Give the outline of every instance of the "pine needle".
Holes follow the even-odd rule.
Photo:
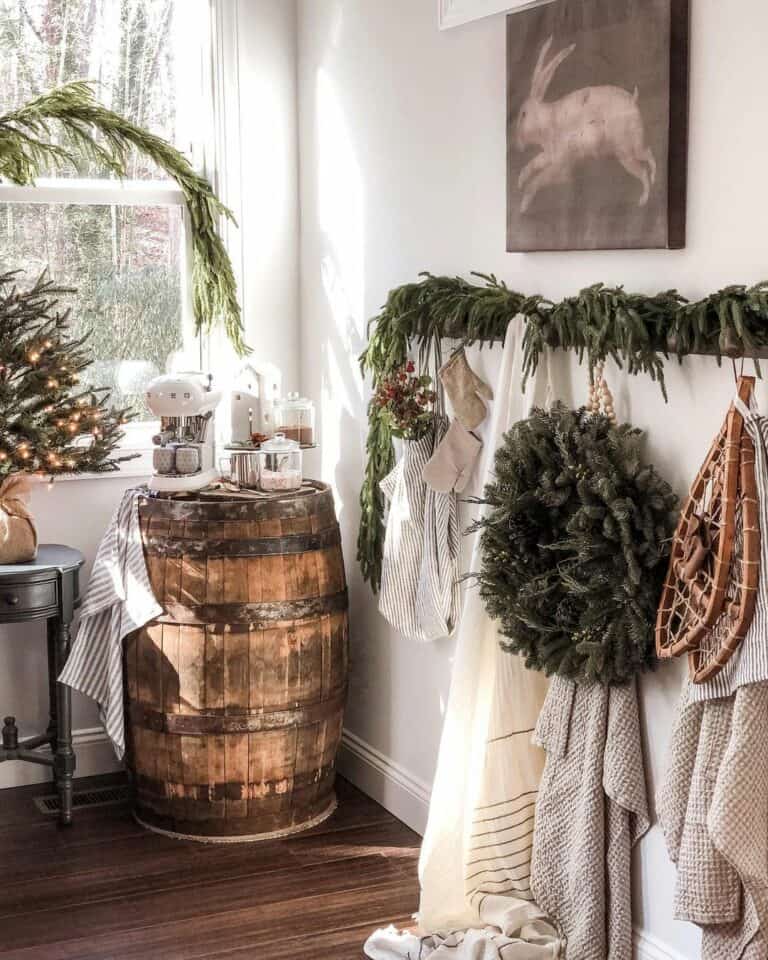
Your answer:
[[[244,331],[232,265],[217,227],[217,220],[222,217],[234,222],[233,213],[217,198],[208,180],[196,173],[187,159],[171,144],[105,107],[96,100],[91,83],[78,81],[57,88],[0,117],[0,178],[19,185],[32,185],[45,167],[78,167],[85,159],[121,178],[126,178],[128,161],[134,150],[150,159],[177,183],[183,192],[190,220],[193,252],[192,270],[193,304],[196,332],[209,332],[219,321],[240,357],[250,352],[243,339]],[[64,146],[51,142],[52,125],[63,133]]]

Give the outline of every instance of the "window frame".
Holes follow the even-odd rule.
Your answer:
[[[194,169],[208,177],[217,192],[221,192],[223,182],[229,180],[227,146],[232,137],[232,124],[224,109],[225,88],[233,81],[225,67],[237,37],[236,5],[230,0],[197,0],[200,10],[206,12],[205,23],[199,30],[199,57],[194,70],[185,74],[183,84],[190,92],[186,102],[194,104],[194,110],[188,106],[176,138],[178,148],[190,159]],[[180,208],[182,237],[179,268],[182,287],[182,328],[185,347],[196,345],[200,370],[210,366],[213,336],[194,333],[192,281],[192,241],[189,216],[183,191],[173,180],[120,180],[109,178],[54,178],[39,178],[32,187],[0,182],[0,203],[127,206],[172,206]],[[113,472],[56,475],[59,481],[145,477],[152,475],[152,437],[157,431],[160,421],[144,420],[125,425],[125,435],[116,451],[117,455],[138,455]],[[233,253],[238,247],[226,225],[222,225],[225,243]],[[239,286],[242,252],[232,257]],[[239,148],[239,137],[232,146]],[[234,82],[237,89],[236,69]]]
[[[179,268],[182,294],[181,298],[183,342],[189,346],[196,340],[201,359],[206,346],[199,335],[194,334],[192,303],[191,238],[189,220],[183,192],[173,181],[127,181],[67,178],[40,178],[34,187],[0,183],[0,203],[126,206],[171,206],[180,208],[182,237]],[[159,420],[144,420],[126,424],[118,455],[139,454],[133,459],[125,462],[118,471],[103,474],[91,473],[60,475],[56,479],[91,479],[105,477],[130,477],[149,476],[152,472],[152,437],[158,430]]]

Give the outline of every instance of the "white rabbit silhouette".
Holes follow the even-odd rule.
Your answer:
[[[520,109],[516,126],[516,143],[520,153],[532,145],[541,146],[541,151],[527,163],[519,175],[518,184],[523,193],[520,205],[521,212],[526,212],[539,191],[545,186],[570,183],[575,165],[585,160],[614,156],[628,173],[643,184],[639,206],[646,206],[656,175],[656,162],[652,150],[646,145],[643,119],[638,106],[638,88],[631,93],[621,87],[609,85],[587,87],[574,91],[555,101],[545,102],[544,97],[558,67],[575,50],[575,43],[562,50],[545,63],[554,39],[551,35],[541,49],[533,74],[529,96]]]

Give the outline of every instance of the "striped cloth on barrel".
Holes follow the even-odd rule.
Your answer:
[[[426,486],[422,478],[423,469],[447,429],[447,420],[442,417],[435,430],[420,440],[405,442],[402,458],[379,486],[389,502],[383,560],[379,609],[388,622],[406,637],[422,641],[436,640],[451,634],[457,622],[460,608],[458,507],[455,493],[439,493]]]
[[[737,650],[720,672],[707,682],[699,684],[691,684],[688,695],[690,703],[731,696],[742,685],[768,681],[768,418],[749,408],[736,396],[733,402],[744,419],[745,427],[754,443],[755,451],[755,468],[761,538],[760,565],[761,569],[758,586],[757,600],[753,619],[746,636]]]
[[[122,760],[125,750],[122,641],[126,636],[163,612],[152,591],[146,567],[138,516],[138,502],[147,492],[145,486],[126,490],[99,546],[85,599],[81,611],[79,625],[68,660],[58,680],[97,701],[102,722],[117,755]]]

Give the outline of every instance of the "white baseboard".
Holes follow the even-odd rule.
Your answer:
[[[637,960],[690,960],[690,959],[652,935],[641,929],[635,927],[634,938],[635,953]]]
[[[424,781],[350,731],[345,729],[337,762],[339,773],[412,829],[423,836],[426,827],[431,787]]]
[[[115,756],[110,741],[101,727],[77,729],[73,733],[73,741],[77,762],[75,777],[83,777],[114,772],[122,768]],[[45,782],[51,780],[51,769],[46,766],[16,760],[0,763],[0,789]],[[39,752],[46,753],[49,749],[43,746]]]

